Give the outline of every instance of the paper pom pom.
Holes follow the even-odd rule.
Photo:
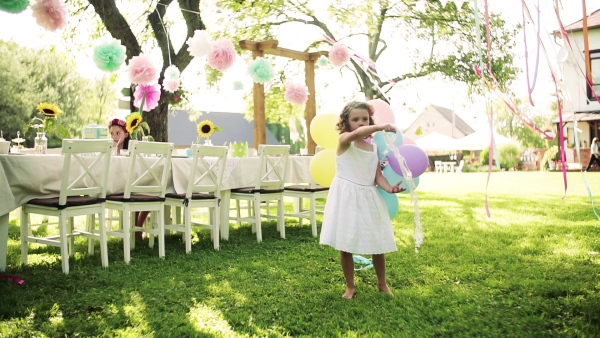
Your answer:
[[[301,105],[305,103],[308,99],[309,92],[307,86],[303,84],[297,83],[288,82],[286,90],[284,96],[285,100],[290,103],[296,105]]]
[[[32,14],[36,20],[37,24],[50,31],[55,31],[66,26],[67,10],[66,5],[60,0],[39,0],[31,6]]]
[[[29,5],[29,0],[0,0],[0,10],[5,11],[11,13],[19,13],[25,10]]]
[[[273,77],[275,73],[270,63],[265,59],[261,57],[258,57],[252,61],[248,65],[248,72],[253,80],[254,82],[258,83],[263,84],[269,81]]]
[[[350,52],[347,46],[341,43],[334,43],[329,53],[329,60],[333,65],[337,67],[341,67],[345,65],[350,59]]]
[[[240,81],[235,81],[233,84],[234,91],[235,90],[242,90],[244,87],[243,83]]]
[[[180,78],[180,70],[175,65],[171,65],[165,69],[164,78],[170,80],[179,80]]]
[[[156,84],[151,85],[143,84],[139,84],[136,88],[134,92],[134,106],[139,108],[143,98],[145,97],[143,111],[149,111],[157,107],[159,102],[161,93],[160,90],[160,85]]]
[[[235,48],[232,42],[226,39],[222,39],[214,42],[213,46],[207,55],[207,61],[208,65],[214,69],[224,72],[232,66],[234,62],[236,57],[236,53]]]
[[[178,79],[165,79],[163,82],[163,86],[164,90],[169,92],[172,93],[173,93],[179,88],[180,84],[180,80]]]
[[[317,61],[318,65],[321,66],[327,66],[329,64],[329,60],[328,59],[325,55],[321,55]]]
[[[93,59],[98,68],[104,71],[111,72],[116,70],[124,63],[126,56],[126,48],[122,45],[121,45],[120,40],[118,40],[111,38],[103,41],[94,48],[94,52]]]
[[[208,54],[212,47],[213,42],[208,34],[205,30],[195,30],[194,36],[189,38],[186,43],[188,44],[188,52],[194,57],[200,57]]]
[[[159,72],[158,68],[154,65],[150,56],[144,54],[140,54],[140,55],[132,57],[129,62],[128,69],[128,73],[130,82],[134,84],[141,84],[156,83],[159,76]]]

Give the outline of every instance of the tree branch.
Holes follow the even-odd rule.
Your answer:
[[[115,0],[88,0],[104,24],[106,28],[113,38],[120,40],[122,44],[126,47],[127,60],[141,53],[141,48],[135,36],[131,30],[129,25],[116,6]]]

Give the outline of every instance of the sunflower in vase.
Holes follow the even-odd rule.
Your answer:
[[[126,117],[126,131],[130,134],[132,139],[144,140],[145,135],[146,137],[146,131],[148,134],[148,141],[153,141],[154,139],[149,135],[150,131],[149,125],[143,119],[142,115],[138,112],[134,112]]]
[[[42,116],[36,116],[31,119],[31,121],[23,126],[24,135],[31,128],[36,129],[36,135],[34,140],[36,145],[36,149],[38,148],[37,144],[42,144],[43,148],[40,152],[45,152],[45,148],[47,145],[47,140],[46,135],[53,135],[60,139],[69,138],[71,137],[70,133],[66,127],[60,124],[56,123],[57,116],[63,112],[57,105],[46,102],[41,102],[36,107],[37,112]]]
[[[207,138],[206,139],[204,143],[206,145],[212,145],[212,142],[210,140],[210,136],[215,132],[220,132],[223,130],[219,127],[214,125],[212,121],[208,120],[202,120],[197,126],[198,135],[197,143],[199,143],[201,137]]]

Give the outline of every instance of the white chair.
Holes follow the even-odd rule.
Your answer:
[[[464,165],[464,160],[460,160],[459,164],[456,169],[455,173],[462,173],[462,172]]]
[[[21,209],[21,258],[24,265],[28,264],[28,243],[32,242],[59,247],[61,252],[62,270],[65,274],[69,274],[69,256],[73,254],[74,236],[83,236],[91,240],[100,240],[101,262],[103,267],[108,267],[108,258],[106,234],[104,219],[106,188],[111,154],[112,140],[83,140],[65,139],[62,143],[62,150],[64,158],[59,197],[34,199],[27,202]],[[36,214],[57,217],[59,234],[54,236],[38,237],[33,236],[28,220],[30,214]],[[86,230],[76,230],[74,223],[74,217],[84,215],[94,215],[99,214],[99,229],[95,231],[95,225],[88,221]],[[93,242],[88,248],[89,252],[93,254]]]
[[[434,162],[435,172],[438,173],[438,172],[442,172],[444,171],[444,167],[443,166],[442,161],[437,160],[435,161]]]
[[[252,224],[252,228],[256,233],[258,242],[262,242],[261,218],[270,219],[277,219],[277,229],[280,233],[281,238],[285,238],[284,207],[283,194],[290,147],[289,145],[259,145],[258,154],[260,161],[260,168],[254,187],[249,187],[231,190],[231,199],[236,201],[237,217],[231,217],[237,221],[239,226],[243,220],[244,221]],[[261,213],[261,202],[277,201],[277,215],[270,215],[268,213]],[[248,201],[252,206],[252,210],[247,217],[241,217],[240,208],[240,200]]]
[[[116,230],[107,230],[107,235],[122,238],[124,249],[124,261],[130,263],[130,251],[135,242],[132,233],[140,231],[150,234],[150,247],[153,247],[154,235],[158,237],[159,247],[159,257],[165,257],[164,230],[164,205],[167,183],[170,173],[172,151],[174,147],[173,143],[130,141],[129,146],[130,164],[126,179],[125,192],[118,194],[112,194],[107,196],[106,208],[119,211],[124,215],[120,229]],[[139,227],[130,224],[132,215],[142,211],[149,211],[156,212],[158,216],[152,218],[152,226],[146,227]]]
[[[285,213],[285,216],[290,217],[295,217],[299,218],[299,225],[301,226],[304,218],[310,220],[313,238],[318,235],[316,216],[317,212],[322,214],[322,210],[317,210],[316,201],[317,198],[327,198],[329,190],[330,188],[317,185],[314,181],[308,184],[286,186],[284,190],[284,197],[290,197],[298,199],[294,206],[294,212],[290,213]],[[304,209],[304,199],[308,199],[309,203],[308,209]]]
[[[184,218],[182,224],[165,224],[165,229],[184,233],[184,237],[186,252],[191,253],[191,225],[201,226],[210,229],[215,251],[219,249],[219,245],[220,207],[221,185],[224,169],[226,165],[228,148],[223,146],[208,146],[193,144],[192,149],[193,158],[186,192],[181,194],[173,193],[166,194],[165,205],[170,207],[183,208]],[[192,211],[199,208],[208,208],[210,212],[209,222],[204,224],[200,223],[192,223]]]

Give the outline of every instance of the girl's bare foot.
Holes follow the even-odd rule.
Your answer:
[[[342,298],[348,299],[352,299],[354,295],[355,291],[355,290],[354,286],[353,288],[347,288],[345,292],[342,296]]]
[[[380,291],[385,293],[388,294],[392,295],[393,294],[391,290],[390,289],[387,284],[378,284],[378,287]]]

